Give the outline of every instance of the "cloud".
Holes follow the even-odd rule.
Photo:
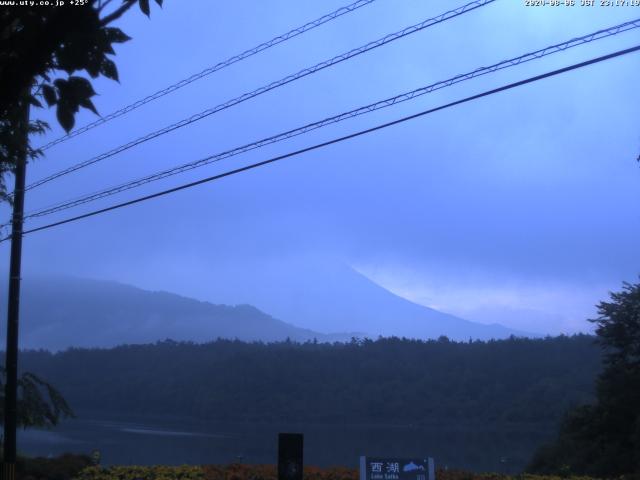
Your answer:
[[[24,252],[25,269],[111,278],[137,284],[172,277],[179,288],[196,288],[208,282],[212,266],[287,256],[293,252],[336,255],[407,298],[481,320],[518,315],[521,325],[540,323],[548,328],[579,329],[594,304],[638,274],[640,234],[637,108],[640,90],[627,88],[637,76],[639,56],[630,56],[464,105],[241,175],[26,237]],[[89,192],[220,151],[620,22],[628,16],[628,8],[524,8],[519,1],[497,3],[285,87],[41,188],[28,193],[28,209]],[[307,66],[450,8],[449,2],[415,1],[401,9],[382,1],[225,71],[48,151],[46,158],[28,166],[31,181]],[[123,21],[135,40],[122,46],[117,59],[123,84],[99,83],[99,110],[105,114],[152,91],[322,13],[336,5],[283,2],[250,19],[234,2],[217,6],[203,0],[149,21],[133,15]],[[455,100],[506,83],[628,46],[632,32],[462,84],[214,166],[191,172],[70,213],[80,213],[320,142]],[[166,32],[188,23],[184,35],[167,37]]]
[[[608,298],[609,291],[614,291],[620,288],[619,284],[549,281],[537,281],[525,276],[501,275],[494,271],[485,271],[469,269],[432,268],[428,271],[388,264],[358,265],[359,271],[392,292],[417,303],[481,323],[499,323],[517,329],[545,334],[569,334],[594,331],[587,319],[597,318],[596,304]]]

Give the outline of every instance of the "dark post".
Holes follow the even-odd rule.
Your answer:
[[[22,237],[24,204],[24,194],[26,171],[28,136],[29,110],[29,90],[23,92],[22,101],[19,110],[20,119],[17,134],[21,136],[21,149],[15,167],[15,183],[13,201],[13,208],[11,242],[7,325],[6,354],[5,365],[6,371],[4,423],[3,480],[15,480],[16,445],[17,409],[17,384],[18,338],[20,286]]]
[[[289,433],[278,433],[278,480],[302,480],[303,476],[303,434]]]

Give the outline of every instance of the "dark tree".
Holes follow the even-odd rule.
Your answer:
[[[557,441],[552,445],[542,448],[534,458],[529,470],[540,473],[568,473],[607,477],[640,473],[640,284],[625,284],[621,292],[611,294],[611,302],[601,302],[598,307],[599,318],[591,321],[597,324],[596,334],[603,351],[603,370],[597,381],[596,404],[580,407],[569,412],[562,423]]]
[[[73,412],[67,402],[57,390],[51,385],[32,373],[24,373],[18,381],[18,426],[23,428],[34,427],[49,428],[55,426],[62,418],[73,417]],[[0,392],[4,392],[4,367],[0,371]],[[4,413],[4,395],[0,395],[0,420]]]
[[[55,106],[59,123],[67,132],[73,128],[75,115],[82,106],[98,114],[91,99],[95,94],[90,80],[76,73],[85,71],[91,79],[102,76],[118,81],[118,71],[110,55],[116,54],[112,46],[130,39],[124,32],[110,25],[137,4],[146,15],[150,14],[149,0],[123,0],[119,2],[112,0],[88,0],[81,5],[72,5],[68,2],[60,7],[38,7],[22,6],[6,7],[0,10],[0,200],[9,200],[4,176],[13,170],[25,151],[29,160],[35,158],[42,153],[31,147],[23,126],[24,110],[25,103],[32,107]],[[29,123],[26,133],[31,134],[44,132],[48,126],[45,122],[35,120]],[[155,0],[160,6],[163,0]]]

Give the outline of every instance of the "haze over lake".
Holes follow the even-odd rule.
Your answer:
[[[69,451],[90,453],[94,449],[100,450],[103,464],[175,465],[190,464],[224,464],[237,462],[256,464],[274,464],[277,459],[277,434],[281,432],[294,432],[305,433],[305,464],[325,467],[338,465],[357,468],[360,455],[421,457],[426,455],[435,456],[438,467],[463,468],[476,471],[519,472],[529,460],[530,453],[539,444],[551,439],[553,431],[540,432],[536,427],[522,428],[509,432],[497,432],[470,425],[466,428],[451,428],[444,425],[421,427],[402,425],[369,425],[240,424],[200,422],[188,419],[147,418],[137,416],[130,419],[120,416],[109,419],[84,415],[81,419],[67,421],[54,431],[37,430],[21,432],[19,438],[24,452],[34,455],[56,455]]]

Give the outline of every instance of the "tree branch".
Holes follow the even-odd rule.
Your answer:
[[[114,0],[106,0],[103,2],[100,0],[99,6],[98,7],[98,11],[101,12]]]
[[[100,25],[105,26],[121,17],[125,13],[135,4],[137,0],[125,0],[123,4],[117,9],[113,12],[105,17],[100,21]]]

